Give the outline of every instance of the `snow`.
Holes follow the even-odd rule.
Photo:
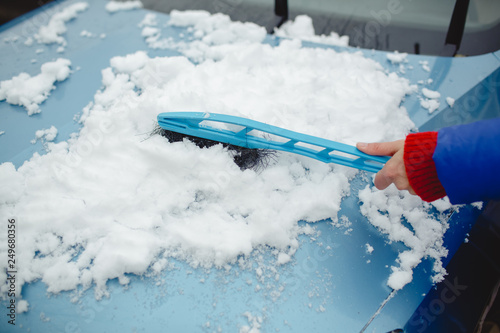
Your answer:
[[[31,37],[27,37],[25,41],[24,42],[25,45],[28,46],[32,46],[34,42],[33,38]]]
[[[398,191],[394,185],[389,186],[385,191],[379,191],[367,185],[359,194],[362,214],[367,217],[369,221],[383,233],[387,235],[391,242],[401,242],[409,249],[399,253],[397,260],[398,265],[391,267],[392,273],[388,279],[388,286],[395,290],[400,290],[413,279],[413,269],[425,258],[434,258],[434,274],[432,278],[434,282],[441,282],[446,273],[441,259],[447,255],[448,251],[443,245],[444,234],[449,227],[444,217],[436,219],[426,213],[430,208],[430,204],[426,203],[405,191]],[[435,205],[441,208],[442,213],[452,206],[447,199],[439,199]],[[407,226],[406,221],[411,227]]]
[[[19,300],[17,304],[17,313],[23,313],[28,311],[29,305],[27,301],[25,300]]]
[[[65,47],[67,41],[61,35],[67,31],[66,22],[67,22],[77,17],[80,12],[85,11],[88,7],[88,3],[84,2],[79,2],[69,6],[57,13],[52,16],[48,24],[40,27],[38,33],[34,35],[38,43],[49,44],[56,43],[60,44]]]
[[[440,92],[434,91],[429,89],[424,87],[423,89],[422,87],[422,94],[425,98],[421,99],[421,103],[420,103],[423,108],[428,109],[429,113],[432,113],[439,108],[440,104],[439,99],[441,96]]]
[[[19,37],[20,36],[13,36],[9,37],[6,37],[3,39],[4,43],[16,43],[18,41]]]
[[[149,13],[145,15],[144,19],[140,22],[138,26],[140,27],[151,26],[156,26],[158,23],[156,14],[150,13]]]
[[[446,97],[446,101],[449,106],[452,107],[454,106],[455,100],[454,98],[450,97]]]
[[[29,116],[41,112],[39,105],[48,98],[50,92],[56,88],[54,84],[65,80],[69,77],[71,71],[70,68],[71,62],[67,59],[60,58],[55,61],[46,63],[42,65],[40,74],[32,77],[28,74],[23,72],[9,80],[0,81],[0,101],[5,100],[10,104],[23,106],[27,111]]]
[[[483,207],[483,202],[475,202],[470,204],[475,207],[479,210],[481,210]]]
[[[220,13],[212,15],[208,12],[204,11],[196,10],[181,11],[173,10],[170,15],[169,25],[175,27],[188,27],[192,32],[191,40],[188,42],[183,41],[175,42],[171,38],[163,38],[160,30],[157,26],[156,17],[152,14],[146,14],[143,20],[139,23],[139,27],[143,27],[142,33],[149,47],[155,49],[175,49],[190,59],[196,62],[202,61],[208,58],[216,59],[221,56],[220,52],[227,52],[227,48],[238,47],[238,44],[259,43],[263,41],[266,35],[266,29],[250,22],[232,22],[228,16]]]
[[[420,103],[421,107],[426,109],[430,112],[428,113],[432,113],[438,109],[440,105],[440,103],[438,100],[432,99],[422,99]]]
[[[142,8],[143,6],[142,2],[139,0],[133,0],[131,1],[109,1],[106,5],[105,7],[108,12],[113,13],[120,11],[132,10],[135,9]]]
[[[49,129],[37,130],[35,134],[36,139],[42,139],[48,142],[50,142],[54,140],[57,135],[57,129],[53,126],[52,125]]]
[[[138,25],[151,48],[174,47],[183,56],[150,58],[145,50],[110,59],[110,66],[102,70],[102,85],[82,113],[80,131],[67,140],[53,143],[58,131],[54,126],[35,135],[47,141],[47,154],[36,153],[17,170],[8,162],[0,165],[0,211],[2,216],[16,216],[24,223],[19,225],[20,260],[18,287],[41,278],[50,293],[94,287],[96,299],[108,295],[107,281],[116,278],[124,285],[130,283],[125,274],[159,273],[174,259],[181,260],[194,267],[223,269],[251,258],[257,249],[273,249],[274,265],[288,265],[299,247],[299,235],[313,235],[313,222],[331,218],[332,226],[351,225],[347,217],[338,215],[343,197],[351,194],[350,181],[358,171],[341,166],[325,164],[305,157],[282,153],[263,171],[241,170],[234,164],[231,154],[220,145],[201,150],[189,141],[170,143],[159,135],[150,136],[158,113],[182,110],[216,112],[246,117],[296,131],[350,144],[399,139],[415,128],[401,102],[414,88],[407,79],[386,71],[380,64],[358,52],[338,52],[332,49],[302,48],[301,40],[312,40],[312,25],[307,17],[299,17],[281,32],[289,37],[275,47],[261,43],[266,35],[264,28],[251,23],[232,22],[228,16],[200,11],[172,11],[168,25],[188,28],[193,40],[176,42],[163,38],[155,14],[147,14]],[[392,241],[404,243],[410,250],[400,253],[387,282],[392,289],[400,289],[411,280],[412,270],[425,256],[435,259],[436,282],[444,274],[440,261],[447,251],[442,246],[442,236],[447,226],[428,212],[430,207],[417,198],[399,194],[394,190],[378,191],[369,187],[359,192],[362,213]],[[41,111],[39,106],[55,88],[54,83],[69,78],[71,63],[66,58],[43,64],[39,75],[32,77],[24,73],[1,83],[0,96],[9,103],[24,106],[30,115]],[[262,318],[247,314],[250,325],[241,329],[259,330]],[[59,23],[87,7],[80,5],[63,11]],[[266,275],[261,267],[253,268],[258,277]],[[0,278],[5,272],[5,262],[0,262]],[[62,31],[53,29],[60,44]],[[366,243],[366,251],[371,254],[373,247]],[[406,227],[402,220],[407,220],[413,228]],[[312,223],[299,225],[300,220]]]
[[[22,175],[17,173],[12,163],[4,163],[0,165],[0,180],[2,185],[3,185],[0,189],[0,204],[3,205],[15,203],[21,196],[23,191],[22,187],[19,186],[19,184],[23,179]]]
[[[419,61],[419,65],[420,64],[422,69],[427,72],[430,72],[431,70],[429,64],[430,63],[426,60],[422,60],[424,61]]]
[[[119,72],[124,73],[131,74],[135,71],[140,69],[144,67],[149,60],[150,60],[145,51],[137,51],[136,53],[127,55],[124,57],[113,57],[110,61],[111,68],[115,68]]]
[[[148,26],[147,26],[143,28],[142,33],[141,35],[144,37],[149,37],[160,34],[161,30],[157,28]]]
[[[95,35],[90,32],[86,30],[82,30],[80,34],[80,36],[84,37],[91,38]]]
[[[438,99],[442,96],[441,95],[439,92],[428,89],[424,87],[423,89],[422,87],[422,93],[426,98],[433,99]]]
[[[263,321],[262,317],[253,315],[249,312],[245,312],[244,314],[243,312],[243,316],[247,318],[249,325],[245,325],[240,328],[239,333],[260,333],[261,331],[261,326]]]
[[[397,51],[393,52],[395,53],[387,53],[386,58],[393,64],[400,64],[407,61],[407,59],[406,59],[408,54],[406,53],[400,53]]]
[[[290,262],[291,258],[291,256],[290,255],[286,253],[280,252],[277,258],[277,263],[278,265],[282,265],[287,263]]]
[[[349,40],[349,36],[340,36],[336,33],[332,31],[330,35],[316,35],[314,29],[312,19],[306,15],[298,15],[295,19],[284,23],[280,28],[275,28],[274,34],[277,36],[287,38],[295,38],[300,40],[331,45],[342,46],[348,46]]]

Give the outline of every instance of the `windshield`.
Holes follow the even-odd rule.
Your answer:
[[[349,37],[349,45],[362,48],[432,55],[441,55],[444,47],[449,25],[456,2],[466,3],[468,0],[288,0],[288,19],[292,20],[299,15],[307,15],[312,18],[316,34],[328,35],[333,32]],[[181,10],[206,10],[212,13],[223,13],[229,15],[233,21],[253,22],[265,27],[271,33],[280,20],[276,20],[275,11],[275,2],[285,3],[286,0],[171,0],[167,1],[157,0],[141,0],[146,9],[167,13],[174,9]],[[500,49],[500,0],[470,0],[464,32],[458,53],[462,55],[476,55],[493,52]],[[0,3],[0,24],[29,9],[23,1]],[[52,1],[50,0],[39,0],[38,5]]]
[[[336,16],[364,21],[375,20],[383,24],[387,24],[447,31],[455,4],[455,0],[421,0],[417,1],[405,0],[352,0],[348,1],[340,0],[288,0],[290,11],[326,15],[330,14]],[[466,26],[466,31],[475,31],[489,28],[500,23],[500,0],[470,0]],[[263,4],[270,1],[260,0],[252,0]]]
[[[317,34],[328,34],[334,32],[349,36],[349,45],[359,47],[382,50],[434,55],[442,54],[451,18],[455,7],[456,0],[329,0],[288,0],[289,19],[293,19],[298,15],[309,15],[313,20],[315,29]],[[463,55],[477,55],[497,51],[500,46],[500,0],[470,0],[464,32],[458,52]],[[224,0],[240,7],[250,3],[259,8],[273,7],[274,0]]]

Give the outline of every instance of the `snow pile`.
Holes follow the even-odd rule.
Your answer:
[[[41,73],[32,77],[28,74],[23,72],[9,80],[0,82],[0,101],[4,100],[8,103],[25,107],[29,115],[35,114],[40,112],[40,104],[47,99],[51,91],[55,89],[55,82],[65,81],[69,76],[71,71],[70,68],[71,62],[67,59],[60,58],[55,61],[46,63],[41,66]]]
[[[28,282],[41,277],[51,292],[74,289],[80,285],[87,289],[95,282],[97,298],[106,293],[106,280],[116,278],[126,284],[125,273],[143,274],[158,261],[172,257],[184,260],[196,267],[222,267],[242,256],[248,257],[256,247],[267,246],[277,249],[277,259],[284,263],[293,255],[298,246],[297,236],[304,231],[297,224],[298,220],[315,221],[331,217],[336,222],[342,197],[349,192],[349,179],[356,173],[352,169],[326,164],[300,156],[280,154],[275,164],[258,173],[251,170],[241,171],[234,163],[229,153],[219,146],[201,150],[189,142],[168,143],[163,137],[155,136],[145,140],[139,134],[151,131],[158,112],[188,110],[214,111],[247,117],[311,134],[349,143],[359,141],[396,139],[407,133],[413,126],[400,102],[411,89],[407,81],[394,74],[386,74],[380,65],[360,54],[338,53],[332,50],[300,48],[300,42],[286,40],[278,47],[255,43],[241,47],[237,53],[229,52],[218,62],[208,60],[196,66],[184,57],[148,58],[144,52],[111,59],[112,67],[103,70],[103,90],[96,93],[94,102],[83,113],[82,121],[84,126],[78,136],[68,141],[49,145],[49,154],[35,156],[16,171],[7,164],[3,164],[12,187],[24,195],[6,198],[11,205],[2,207],[2,214],[16,216],[20,220],[19,242],[25,244],[21,276]]]
[[[210,13],[203,11],[187,11],[183,12],[174,10],[170,14],[170,18],[169,25],[181,27],[190,27],[195,41],[191,42],[189,47],[199,47],[202,53],[205,49],[213,45],[218,45],[244,43],[259,43],[266,37],[266,32],[264,28],[249,22],[235,22],[231,21],[228,15],[220,14],[211,15]]]
[[[292,21],[288,21],[283,24],[280,28],[275,29],[274,35],[287,38],[294,38],[306,41],[331,45],[342,46],[348,46],[349,41],[349,37],[347,35],[343,36],[339,36],[337,33],[333,32],[328,36],[324,35],[316,35],[314,29],[312,20],[309,16],[305,15],[299,15]]]
[[[395,73],[387,73],[381,65],[358,52],[352,53],[323,49],[302,48],[299,40],[284,40],[276,47],[260,43],[265,36],[264,29],[251,24],[232,22],[225,16],[198,12],[172,12],[170,24],[191,28],[193,40],[182,45],[182,52],[199,61],[196,65],[184,56],[151,58],[143,51],[110,60],[110,67],[102,71],[102,88],[82,112],[80,132],[67,141],[47,143],[47,155],[36,154],[17,170],[9,163],[0,164],[0,216],[15,216],[19,222],[17,236],[23,250],[19,252],[18,288],[20,293],[23,283],[41,279],[52,293],[78,289],[85,290],[94,285],[96,298],[107,295],[106,281],[116,278],[123,284],[130,282],[126,275],[161,272],[173,257],[194,267],[227,268],[246,261],[257,250],[271,248],[277,265],[289,262],[299,246],[298,235],[311,233],[311,225],[300,226],[297,221],[311,222],[331,218],[334,224],[340,224],[338,215],[342,198],[350,193],[350,181],[358,171],[287,153],[277,154],[276,161],[260,172],[239,169],[234,163],[231,154],[220,145],[201,150],[189,141],[172,143],[158,135],[148,137],[160,112],[189,110],[223,113],[246,117],[296,131],[346,143],[396,140],[407,134],[414,126],[400,101],[415,88]],[[363,211],[391,240],[404,242],[411,250],[401,254],[388,283],[396,290],[410,280],[411,270],[425,255],[436,259],[436,272],[440,273],[439,259],[445,251],[440,247],[444,226],[430,217],[420,200],[388,192],[373,191],[368,188],[360,193]],[[69,60],[60,59],[43,65],[41,74],[32,78],[25,76],[2,82],[1,90],[8,102],[23,105],[33,111],[45,99],[56,80],[64,80],[69,74]],[[156,18],[150,15],[142,21],[143,28],[156,26]],[[403,218],[414,224],[412,232],[401,224]],[[6,279],[4,261],[0,265],[0,279]],[[37,87],[36,93],[27,94],[25,88]]]
[[[40,27],[38,33],[34,35],[38,43],[48,44],[57,43],[63,46],[67,45],[66,44],[66,40],[61,35],[65,33],[67,30],[65,23],[77,17],[80,12],[85,11],[88,7],[88,3],[84,2],[79,2],[69,6],[57,13],[52,16],[48,24]]]
[[[105,7],[108,12],[112,13],[120,11],[131,10],[141,8],[143,8],[143,3],[139,0],[134,0],[130,1],[109,1],[106,5]]]
[[[448,227],[446,222],[432,217],[426,211],[430,209],[431,205],[405,191],[399,191],[392,185],[383,191],[368,187],[359,192],[362,214],[367,217],[369,221],[388,237],[391,242],[402,242],[409,249],[400,253],[397,259],[398,265],[391,267],[393,272],[388,280],[388,286],[396,290],[400,289],[412,281],[414,268],[425,258],[434,258],[434,272],[433,281],[438,282],[442,280],[446,273],[442,265],[441,259],[447,255],[448,251],[443,245],[443,236]],[[437,208],[442,212],[452,207],[447,199],[441,199],[431,206]]]
[[[154,14],[147,14],[143,20],[139,25],[142,29],[142,34],[146,39],[148,46],[154,49],[163,49],[168,48],[177,50],[192,60],[199,62],[207,58],[217,59],[224,55],[221,53],[228,53],[227,48],[231,48],[238,44],[259,43],[263,41],[266,36],[266,29],[253,23],[232,22],[228,16],[220,13],[212,15],[208,12],[195,10],[181,12],[174,9],[170,14],[170,19],[168,24],[173,27],[187,27],[190,34],[188,41],[174,41],[172,37],[166,38],[162,38],[160,30]]]
[[[439,92],[430,90],[426,88],[422,88],[422,94],[424,98],[422,98],[420,103],[422,107],[426,109],[431,113],[438,109],[440,105],[439,98],[440,100],[441,95]]]

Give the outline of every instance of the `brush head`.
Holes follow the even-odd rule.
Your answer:
[[[157,125],[150,135],[160,135],[168,139],[169,142],[178,142],[187,139],[195,144],[200,148],[209,148],[215,145],[221,144],[232,154],[234,162],[239,166],[241,170],[249,169],[253,169],[254,171],[258,171],[267,167],[274,159],[277,151],[264,149],[252,149],[229,144],[179,133],[167,130],[164,129]]]

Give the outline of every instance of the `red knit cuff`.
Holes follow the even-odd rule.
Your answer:
[[[404,159],[407,176],[410,184],[414,191],[425,201],[430,202],[446,196],[445,190],[439,180],[434,162],[432,158],[437,142],[438,132],[423,132],[419,133],[410,134],[406,137],[404,149]]]

